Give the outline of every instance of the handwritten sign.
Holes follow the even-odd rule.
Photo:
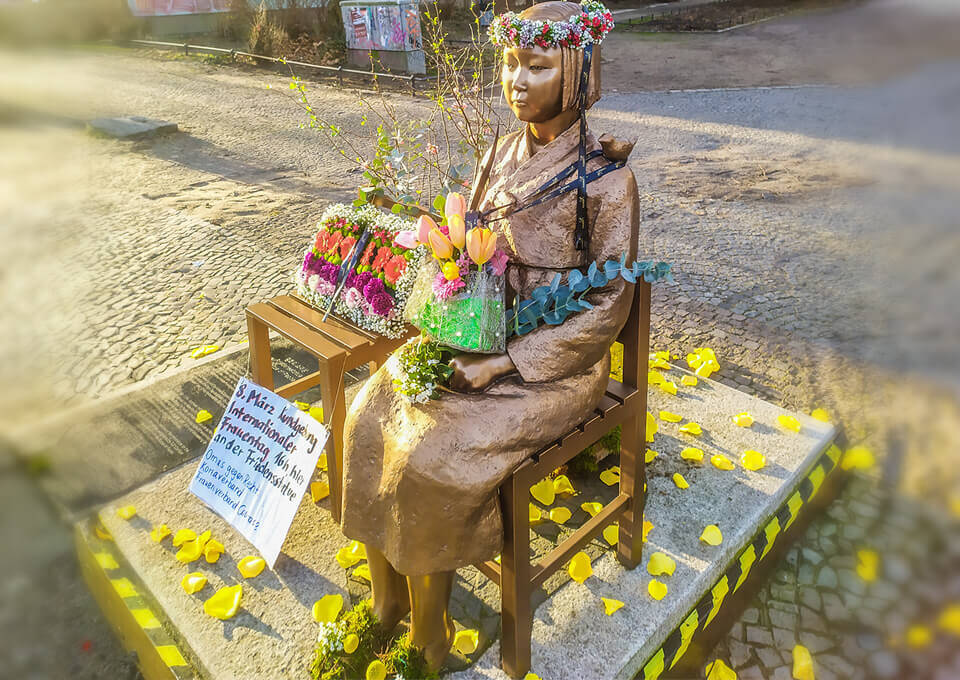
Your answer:
[[[330,433],[322,424],[273,392],[241,378],[190,485],[189,490],[234,527],[254,545],[272,568],[275,561]]]

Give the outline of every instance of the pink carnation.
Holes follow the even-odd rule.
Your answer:
[[[451,280],[447,280],[444,276],[442,272],[439,272],[433,282],[432,289],[435,296],[438,300],[444,300],[452,297],[455,293],[466,285],[462,278],[458,278]]]

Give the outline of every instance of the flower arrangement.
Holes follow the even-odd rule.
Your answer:
[[[536,47],[547,48],[566,47],[578,49],[590,44],[599,44],[614,27],[613,17],[609,10],[598,0],[582,0],[580,14],[565,21],[551,21],[522,19],[519,15],[513,12],[507,12],[497,17],[487,30],[493,44],[503,47],[529,48]]]
[[[449,349],[445,348],[439,343],[421,335],[407,341],[401,349],[399,355],[399,360],[402,379],[394,379],[394,390],[404,395],[411,403],[423,403],[440,397],[439,390],[452,374],[453,370],[447,363],[453,354]]]
[[[298,293],[313,304],[324,309],[328,307],[337,288],[338,280],[344,283],[332,307],[337,314],[363,328],[391,338],[401,337],[404,329],[404,308],[427,248],[400,247],[395,240],[398,234],[410,226],[410,221],[392,214],[386,214],[369,205],[358,208],[336,203],[326,210],[319,221],[317,233],[311,246],[306,250],[302,263],[295,276]],[[364,248],[351,271],[340,271],[358,244]]]

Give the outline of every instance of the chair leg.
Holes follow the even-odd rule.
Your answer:
[[[330,489],[330,509],[333,520],[339,523],[341,517],[342,497],[343,453],[342,449],[343,431],[346,411],[343,381],[344,356],[339,354],[339,358],[328,358],[325,362],[321,362],[320,370],[321,376],[320,382],[321,402],[324,409],[324,418],[332,433],[325,448],[328,466],[327,471]]]
[[[250,366],[251,380],[262,387],[273,391],[274,385],[271,358],[271,351],[268,327],[248,313],[247,317],[248,337],[248,344],[250,356]]]
[[[620,468],[620,493],[628,495],[631,500],[619,523],[619,533],[617,555],[619,562],[630,570],[641,562],[643,522],[646,495],[644,488],[646,480],[645,457],[645,410],[642,414],[634,416],[623,423],[621,441]]]
[[[501,487],[500,492],[504,529],[504,542],[501,558],[501,644],[502,666],[505,672],[513,678],[521,678],[530,670],[531,656],[532,610],[531,599],[529,517],[527,497],[529,486],[523,474],[515,473]]]

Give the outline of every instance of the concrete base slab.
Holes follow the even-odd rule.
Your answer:
[[[823,467],[826,451],[837,433],[832,426],[795,413],[802,431],[790,432],[776,425],[782,409],[702,378],[696,387],[682,387],[676,397],[652,387],[649,410],[656,415],[661,409],[685,416],[682,423],[661,422],[653,447],[660,453],[650,464],[646,516],[654,525],[645,547],[644,566],[628,572],[617,563],[611,548],[600,540],[591,545],[594,575],[581,585],[560,574],[546,584],[550,596],[536,610],[533,631],[532,670],[543,678],[607,678],[658,677],[689,644],[689,637],[676,631],[706,626],[725,596],[739,586],[730,566],[740,564],[746,548],[758,563],[779,530],[771,532],[771,521],[789,524],[833,464]],[[240,536],[186,491],[197,462],[192,461],[103,508],[99,517],[113,535],[119,563],[128,564],[204,678],[258,680],[305,677],[318,629],[311,616],[311,605],[324,594],[340,593],[356,599],[370,595],[365,581],[338,566],[333,555],[349,541],[331,521],[325,503],[304,498],[275,568],[245,582],[234,564],[253,550]],[[481,646],[471,667],[452,661],[457,680],[507,677],[500,667],[495,625],[500,590],[471,567],[459,571],[452,609],[458,625],[481,629]],[[149,540],[150,526],[162,523],[174,529],[210,530],[228,549],[217,564],[176,562],[169,538],[160,545]],[[235,618],[224,622],[205,616],[201,605],[218,587],[244,582],[243,608]],[[674,575],[658,577],[670,590],[662,601],[648,595],[647,559],[652,551],[662,551],[677,561]],[[560,540],[588,517],[578,504],[591,500],[604,500],[602,484],[574,479],[580,494],[563,502],[576,510],[573,518],[554,535]],[[210,583],[199,594],[187,595],[179,586],[183,575],[196,570],[207,574]],[[768,465],[755,473],[739,465],[740,453],[749,448],[764,453]],[[723,533],[723,543],[715,548],[698,540],[704,527],[716,523]],[[705,450],[704,463],[684,461],[678,453],[690,445]],[[720,470],[710,464],[710,456],[720,453],[736,463],[734,471]],[[605,615],[600,597],[622,600],[626,605],[611,617]],[[746,410],[756,419],[751,429],[734,426],[730,417]],[[138,516],[129,522],[116,517],[116,507],[135,504]],[[691,419],[704,428],[700,437],[683,434],[677,429]],[[675,472],[682,473],[691,486],[680,490],[671,479]],[[678,385],[685,371],[668,371]]]
[[[95,134],[121,139],[134,139],[149,136],[177,132],[179,127],[176,123],[139,116],[125,116],[121,117],[94,119],[88,123],[88,130]]]

